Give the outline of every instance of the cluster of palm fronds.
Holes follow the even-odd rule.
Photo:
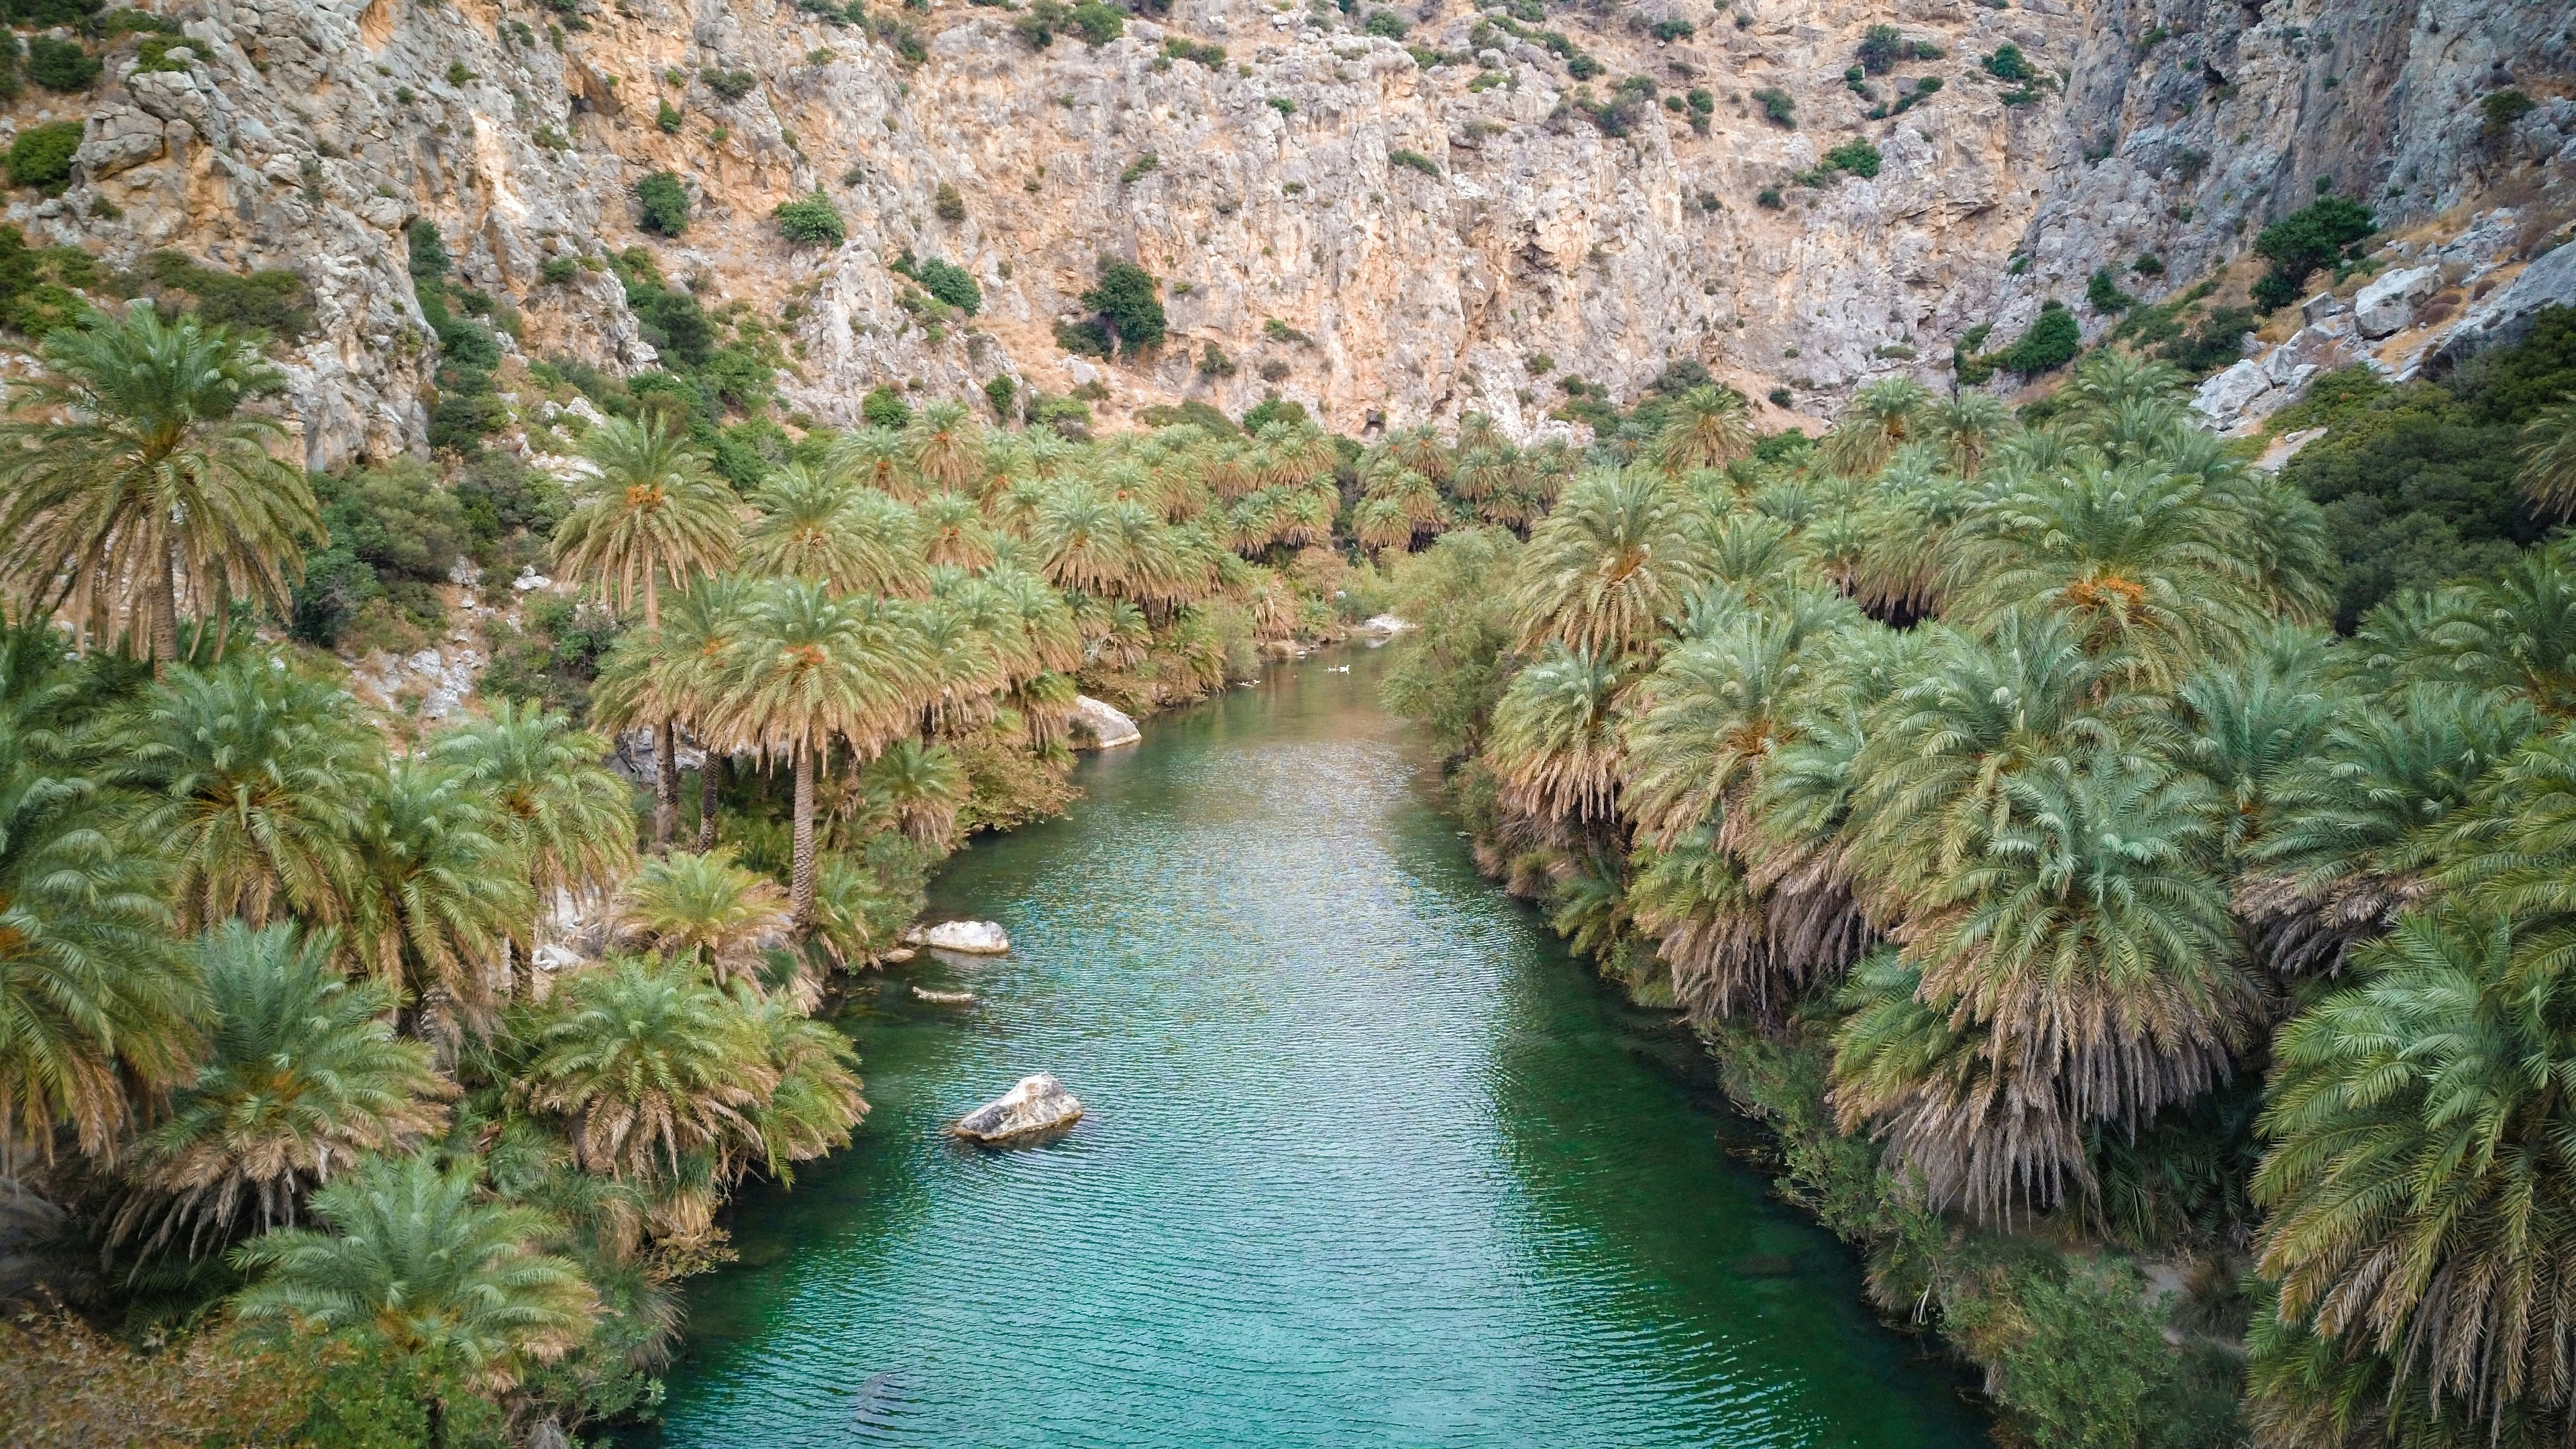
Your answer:
[[[2100,1212],[2114,1166],[2136,1194],[2135,1158],[2239,1074],[2273,1072],[2245,1235],[2278,1300],[2257,1357],[2255,1422],[2277,1444],[2411,1442],[2420,1434],[2564,1439],[2576,1417],[2576,1014],[2559,993],[2576,941],[2576,543],[2540,547],[2504,575],[2393,603],[2349,640],[2323,631],[2334,559],[2312,503],[2241,463],[2188,413],[2169,369],[2106,355],[2078,373],[2049,425],[2022,431],[1989,400],[1936,404],[1910,383],[1872,385],[1813,453],[1766,467],[1697,414],[1675,416],[1649,463],[1578,477],[1519,549],[1491,535],[1446,537],[1398,577],[1427,634],[1395,676],[1399,702],[1448,725],[1489,865],[1551,905],[1559,929],[1639,986],[1706,1016],[1833,1023],[1832,1109],[1925,1204],[1975,1220]]]

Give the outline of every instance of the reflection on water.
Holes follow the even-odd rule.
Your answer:
[[[859,1039],[874,1113],[854,1148],[802,1172],[794,1192],[754,1192],[732,1222],[742,1262],[692,1285],[686,1355],[670,1376],[666,1445],[1208,1446],[1511,1445],[1965,1446],[1983,1437],[1953,1378],[1869,1320],[1849,1256],[1724,1154],[1689,1040],[1604,990],[1522,909],[1476,878],[1463,841],[1427,801],[1428,762],[1373,701],[1377,658],[1345,673],[1281,665],[1264,686],[1150,725],[1145,745],[1084,763],[1085,798],[1068,819],[975,845],[933,887],[936,910],[1002,920],[1017,950],[999,961],[926,960],[863,996],[842,1023]],[[1063,1142],[1003,1155],[950,1143],[942,1124],[1033,1070],[1057,1073],[1092,1112]],[[912,982],[977,991],[971,1009],[913,1001]]]

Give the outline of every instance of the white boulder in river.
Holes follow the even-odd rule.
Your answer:
[[[1023,1078],[1009,1092],[963,1116],[952,1129],[957,1136],[989,1145],[1009,1145],[1024,1142],[1069,1127],[1083,1116],[1083,1106],[1055,1077],[1043,1073]]]
[[[1141,739],[1141,733],[1133,718],[1103,701],[1078,694],[1075,713],[1075,743],[1077,748],[1109,749],[1136,743]]]
[[[997,922],[953,920],[938,923],[927,928],[916,927],[905,935],[906,942],[948,952],[977,955],[997,955],[1009,953],[1010,943],[1004,930]]]

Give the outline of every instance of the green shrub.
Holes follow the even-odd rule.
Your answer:
[[[17,133],[5,160],[12,185],[39,187],[49,195],[58,194],[68,182],[72,160],[81,142],[84,123],[74,120],[33,125]]]
[[[1441,175],[1440,167],[1427,156],[1417,151],[1399,148],[1389,152],[1388,158],[1390,165],[1410,169],[1435,178]]]
[[[1080,300],[1093,314],[1092,320],[1112,353],[1130,355],[1161,344],[1167,334],[1165,310],[1156,295],[1158,280],[1142,268],[1122,260],[1103,257],[1096,285],[1082,294]]]
[[[27,42],[27,74],[36,84],[57,92],[75,93],[88,89],[101,73],[102,63],[77,42],[55,39],[39,35]]]
[[[1054,38],[1068,26],[1071,12],[1060,0],[1032,0],[1011,20],[1015,33],[1034,50],[1044,51],[1051,45]]]
[[[775,213],[782,234],[791,244],[839,246],[846,238],[845,223],[837,208],[819,188],[810,195],[782,204]]]
[[[0,16],[13,26],[32,29],[80,25],[103,9],[103,0],[0,0]]]
[[[1156,152],[1147,151],[1136,158],[1120,171],[1118,180],[1121,185],[1130,185],[1159,168],[1159,158]]]
[[[2481,142],[2491,147],[2500,144],[2510,133],[2514,123],[2537,107],[2534,99],[2519,89],[2504,89],[2489,94],[2480,101],[2482,117],[2479,135]]]
[[[896,389],[887,385],[880,385],[866,394],[862,401],[862,417],[869,426],[898,430],[909,425],[912,417],[911,410]]]
[[[917,264],[912,275],[930,295],[970,316],[979,311],[982,298],[979,285],[965,269],[933,257]]]
[[[1000,374],[989,380],[983,390],[998,420],[1006,424],[1014,420],[1017,412],[1018,392],[1014,379],[1009,374]]]
[[[1986,73],[2004,81],[2025,84],[2036,79],[2039,73],[2016,44],[2006,42],[1979,63]]]
[[[2166,268],[2160,259],[2152,254],[2141,254],[2132,264],[2132,270],[2135,274],[2152,278],[2162,276]]]
[[[2087,303],[2096,313],[2106,315],[2125,311],[2134,305],[2137,299],[2122,291],[2108,268],[2100,268],[2091,274],[2087,284]]]
[[[1179,37],[1170,37],[1165,40],[1164,56],[1177,60],[1187,60],[1211,69],[1221,69],[1226,62],[1226,51],[1222,46],[1211,43],[1195,43]]]
[[[1648,28],[1648,33],[1659,42],[1668,42],[1679,39],[1686,39],[1696,35],[1696,26],[1689,19],[1667,18],[1653,22]]]
[[[291,630],[297,637],[322,646],[333,645],[368,600],[385,597],[416,624],[432,628],[444,618],[444,604],[437,591],[458,557],[468,551],[469,531],[463,507],[428,466],[403,458],[383,467],[312,479],[326,536],[306,560],[306,578],[292,590]]]
[[[1245,413],[1241,426],[1248,432],[1255,432],[1272,422],[1284,422],[1293,426],[1306,423],[1310,419],[1306,409],[1295,400],[1283,398],[1274,393]]]
[[[1125,18],[1122,12],[1097,0],[1082,0],[1067,13],[1066,18],[1088,46],[1095,49],[1123,35]]]
[[[541,276],[544,283],[551,285],[562,285],[575,279],[581,269],[577,258],[565,256],[548,257],[541,265]]]
[[[1362,27],[1363,33],[1399,41],[1407,34],[1409,28],[1404,20],[1391,9],[1380,8],[1372,11],[1367,17]]]
[[[415,280],[434,280],[446,276],[452,264],[436,222],[422,216],[412,221],[405,229],[408,272]]]
[[[2545,310],[2523,344],[2483,354],[2444,385],[2422,382],[2392,388],[2357,368],[2317,379],[2305,400],[2284,412],[2284,426],[2328,424],[2330,431],[2291,458],[2280,475],[2321,505],[2344,568],[2336,603],[2336,625],[2349,629],[2371,608],[2400,590],[2423,588],[2495,570],[2543,533],[2516,482],[2520,430],[2539,409],[2576,386],[2576,309]]]
[[[719,70],[704,71],[701,78],[711,91],[727,102],[740,101],[758,85],[758,76],[747,70]]]
[[[2376,219],[2368,208],[2346,198],[2327,196],[2262,229],[2253,250],[2271,261],[2271,267],[2251,290],[2258,309],[2267,312],[2298,301],[2301,288],[2315,271],[2335,264],[2352,248],[2376,231]]]
[[[687,230],[691,205],[685,186],[674,173],[666,170],[651,173],[636,183],[634,191],[641,210],[640,226],[646,231],[666,237],[678,237]]]
[[[1770,402],[1775,406],[1783,408],[1789,407],[1793,400],[1793,395],[1786,386],[1772,388],[1767,395]]]
[[[1883,158],[1878,148],[1865,138],[1855,138],[1826,151],[1822,165],[1867,179],[1876,177],[1881,170]]]
[[[933,209],[935,215],[944,222],[956,223],[967,219],[967,209],[957,188],[951,183],[941,182],[935,191]]]
[[[683,113],[667,99],[662,99],[657,102],[656,127],[666,134],[676,134],[680,131],[683,121]]]
[[[2052,299],[2043,303],[2039,314],[2028,330],[1998,357],[2001,365],[2025,376],[2033,376],[2053,370],[2072,360],[2082,351],[2081,328],[2073,314],[2062,303]]]
[[[1860,67],[1867,75],[1883,75],[1888,73],[1906,52],[1901,33],[1892,25],[1872,24],[1856,49]]]
[[[149,33],[137,44],[135,73],[184,73],[189,69],[186,62],[170,58],[168,52],[178,48],[194,48],[184,36],[171,33]]]
[[[1765,209],[1776,210],[1785,210],[1785,200],[1780,187],[1763,187],[1757,194],[1756,199],[1757,205]]]
[[[158,292],[184,294],[195,302],[194,311],[207,321],[237,328],[257,329],[286,341],[299,340],[309,332],[314,321],[313,296],[301,276],[288,270],[261,270],[246,276],[201,266],[176,252],[160,251],[145,257],[139,273]]]
[[[1765,87],[1752,92],[1751,97],[1761,108],[1766,118],[1773,123],[1791,129],[1796,127],[1794,99],[1778,87]]]

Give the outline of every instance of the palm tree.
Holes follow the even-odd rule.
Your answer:
[[[571,729],[565,716],[502,699],[488,718],[447,731],[430,741],[429,758],[456,771],[468,787],[489,797],[496,841],[524,873],[533,914],[526,927],[510,934],[523,960],[536,947],[561,898],[577,904],[595,900],[632,865],[635,854],[635,825],[627,784],[601,764],[606,742]],[[513,983],[520,995],[533,988],[533,974],[522,973]]]
[[[2540,716],[2526,701],[2484,696],[2463,687],[2425,684],[2408,687],[2390,701],[2344,706],[2320,742],[2265,781],[2265,819],[2241,850],[2235,908],[2260,939],[2273,970],[2283,976],[2330,975],[2341,970],[2350,950],[2390,930],[2402,912],[2431,897],[2449,820],[2476,797],[2482,781],[2540,728]]]
[[[751,501],[761,512],[744,537],[741,562],[748,571],[759,576],[793,576],[817,581],[836,591],[911,595],[920,591],[924,569],[914,511],[882,493],[857,487],[841,476],[802,465],[791,465],[771,475]]]
[[[923,500],[914,510],[920,532],[922,561],[931,566],[950,566],[978,571],[994,564],[996,557],[994,543],[980,509],[962,492],[939,492]]]
[[[260,358],[257,342],[187,316],[166,324],[146,305],[119,317],[93,313],[48,335],[40,351],[52,376],[13,388],[9,406],[21,420],[0,427],[0,582],[30,618],[65,611],[85,639],[106,645],[126,636],[147,652],[158,672],[181,656],[176,627],[182,614],[215,621],[221,639],[237,598],[286,616],[289,578],[301,575],[300,540],[321,533],[317,505],[299,470],[272,454],[287,434],[274,418],[243,414],[243,405],[283,389],[284,377]]]
[[[1486,754],[1504,785],[1505,798],[1523,812],[1545,819],[1610,819],[1623,761],[1616,706],[1631,674],[1623,659],[1550,642],[1538,660],[1516,674],[1496,705]]]
[[[751,977],[760,967],[765,946],[783,937],[789,924],[786,897],[773,880],[736,865],[729,851],[699,854],[677,852],[645,862],[625,885],[618,904],[618,929],[675,958],[688,960],[706,969],[719,981]]]
[[[599,471],[580,491],[554,537],[557,572],[587,581],[599,598],[624,612],[641,598],[647,631],[659,631],[661,592],[685,587],[692,577],[725,569],[734,556],[740,530],[734,496],[682,433],[657,416],[642,422],[611,418],[585,438],[583,454]],[[656,798],[654,832],[656,847],[666,847],[678,814],[675,728],[666,716],[655,727]]]
[[[1573,648],[1608,654],[1632,648],[1653,633],[1707,574],[1706,541],[1687,495],[1650,470],[1633,469],[1587,475],[1534,530],[1523,558],[1517,604],[1526,625],[1525,645],[1553,639]]]
[[[971,794],[967,773],[954,754],[945,748],[908,737],[892,743],[860,773],[863,785],[892,809],[905,835],[932,851],[943,851],[954,838],[957,818]]]
[[[755,1117],[776,1088],[779,1074],[751,1030],[746,1005],[715,987],[693,963],[627,958],[575,975],[562,984],[535,1033],[531,1060],[514,1090],[530,1108],[563,1118],[578,1163],[587,1171],[646,1180],[681,1178],[694,1158],[712,1164],[719,1178],[728,1176],[762,1146]]]
[[[1670,404],[1654,444],[1654,459],[1666,472],[1675,474],[1699,468],[1717,468],[1752,451],[1755,440],[1748,418],[1749,410],[1745,397],[1731,388],[1705,385],[1688,390]]]
[[[832,447],[826,463],[827,471],[852,478],[864,486],[906,502],[919,496],[918,480],[911,467],[911,454],[902,437],[890,429],[870,426],[844,434]]]
[[[387,1020],[396,1005],[392,991],[380,981],[345,979],[334,963],[338,941],[329,931],[307,937],[292,923],[256,928],[238,920],[225,922],[192,944],[211,1006],[210,1047],[193,1083],[174,1094],[169,1117],[143,1139],[131,1175],[131,1189],[109,1225],[112,1242],[140,1241],[145,1254],[180,1246],[192,1257],[250,1227],[262,1232],[295,1221],[304,1197],[371,1153],[408,1150],[443,1126],[453,1087],[436,1073],[427,1045],[396,1039]]]
[[[2576,508],[2576,400],[2563,400],[2535,415],[2524,428],[2523,466],[2518,478],[2534,510],[2543,514],[2563,516]]]
[[[2258,580],[2243,564],[2243,541],[2227,514],[2207,506],[2199,480],[2132,465],[2106,468],[2089,466],[2021,481],[1962,521],[1946,581],[1950,617],[1972,627],[2009,609],[2048,609],[2063,616],[2092,653],[2143,683],[2170,688],[2202,653],[2239,647],[2267,611]]]
[[[148,698],[133,725],[123,773],[148,799],[140,828],[145,838],[166,842],[174,866],[173,897],[182,930],[200,931],[236,914],[256,924],[288,914],[313,922],[345,922],[359,869],[357,849],[372,779],[384,768],[381,736],[357,715],[346,694],[253,650],[203,673],[181,670]]]
[[[135,1103],[187,1079],[199,1037],[194,1024],[200,998],[195,972],[172,938],[167,869],[148,843],[116,828],[121,805],[84,766],[83,753],[68,733],[80,701],[61,664],[61,647],[48,628],[0,628],[0,1174],[14,1175],[16,1154],[29,1150],[50,1162],[59,1126],[68,1128],[83,1154],[110,1158]]]
[[[980,479],[984,465],[980,426],[964,403],[944,399],[923,408],[907,431],[906,440],[911,450],[912,472],[935,489],[964,489]]]
[[[2516,970],[2514,928],[2502,918],[2445,908],[2404,918],[2390,937],[2355,953],[2356,986],[2330,996],[2283,1027],[2276,1044],[2277,1076],[2261,1125],[2269,1146],[2253,1188],[2270,1213],[2260,1241],[2260,1271],[2280,1283],[2279,1318],[2388,1363],[2396,1379],[2386,1398],[2412,1397],[2463,1415],[2482,1439],[2537,1416],[2565,1423],[2573,1387],[2567,1370],[2576,1300],[2576,1118],[2565,1084],[2576,1077],[2576,1046],[2559,993]]]
[[[791,909],[799,936],[810,927],[814,897],[814,790],[821,757],[838,741],[865,758],[908,729],[927,699],[927,662],[901,619],[870,608],[858,600],[833,598],[811,583],[782,580],[765,585],[755,597],[724,661],[722,692],[709,720],[713,736],[728,748],[789,757],[794,774]]]
[[[270,1232],[235,1249],[230,1261],[260,1279],[234,1299],[234,1312],[244,1320],[365,1336],[473,1390],[492,1394],[509,1388],[531,1367],[559,1359],[589,1337],[596,1299],[574,1264],[533,1247],[557,1227],[544,1213],[478,1197],[479,1161],[469,1157],[444,1170],[426,1153],[406,1157],[372,1157],[313,1195],[310,1210],[329,1230],[294,1228]]]
[[[1917,998],[1962,1030],[1999,1081],[2054,1122],[2138,1128],[2167,1106],[2190,1100],[2221,1080],[2250,1037],[2260,1005],[2214,864],[2216,804],[2205,782],[2107,745],[2079,759],[2056,758],[2001,782],[2010,816],[1917,907],[1917,923],[1901,934],[1908,965],[1920,971]],[[2069,1181],[2091,1187],[2089,1156],[2058,1133],[2028,1139],[1990,1115],[1974,1092],[1962,1100],[1936,1088],[1889,1101],[1873,1089],[1842,1101],[1846,1127],[1874,1120],[1898,1160],[1922,1172],[1932,1201],[1994,1219],[2009,1214],[2018,1197],[2044,1207]]]
[[[812,1019],[784,1000],[772,999],[749,1006],[749,1030],[775,1082],[767,1099],[752,1116],[764,1167],[783,1183],[792,1181],[792,1163],[820,1158],[831,1149],[847,1145],[851,1132],[869,1110],[856,1070],[857,1055],[849,1038],[832,1025]]]
[[[1983,392],[1967,392],[1933,407],[1930,419],[1931,433],[1941,449],[1945,466],[1958,477],[1973,478],[1979,474],[1996,443],[2014,429],[2014,419],[2010,407],[1997,397]]]
[[[376,779],[360,844],[361,875],[351,913],[353,944],[360,962],[399,992],[405,1034],[419,1035],[426,1026],[450,1037],[460,1029],[480,1032],[492,1019],[490,965],[513,928],[533,915],[529,870],[503,840],[508,830],[490,793],[451,767],[418,760],[398,761]]]
[[[1916,435],[1931,400],[1927,389],[1913,378],[1887,378],[1863,385],[1823,441],[1820,452],[1826,464],[1845,477],[1867,477],[1882,468],[1897,449]]]

